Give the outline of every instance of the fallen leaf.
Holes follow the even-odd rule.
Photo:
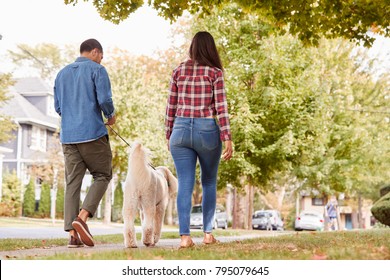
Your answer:
[[[314,254],[312,258],[314,260],[326,260],[327,259],[327,255],[323,254],[323,255]]]

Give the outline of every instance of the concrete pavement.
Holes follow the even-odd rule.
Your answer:
[[[162,239],[158,242],[156,246],[152,247],[148,247],[144,246],[140,240],[137,241],[138,249],[125,248],[123,244],[97,244],[93,247],[84,247],[75,249],[64,246],[41,248],[28,249],[24,250],[4,251],[0,251],[0,259],[26,259],[30,257],[36,258],[37,257],[52,256],[57,254],[70,253],[79,253],[84,254],[108,251],[135,250],[145,249],[152,250],[158,248],[166,248],[177,249],[181,240],[178,238],[176,239]],[[230,242],[265,236],[271,236],[280,235],[280,233],[274,232],[264,232],[263,234],[235,236],[222,236],[217,238],[221,242]],[[197,245],[202,245],[203,238],[193,238],[194,243]]]
[[[68,238],[68,234],[63,229],[61,221],[53,224],[49,223],[44,224],[37,221],[37,223],[33,223],[9,225],[0,227],[0,240],[9,238],[36,239]],[[45,247],[21,250],[5,251],[0,251],[0,259],[25,259],[29,257],[35,257],[52,256],[58,254],[74,252],[85,253],[99,252],[117,250],[135,250],[124,248],[123,242],[119,244],[97,244],[93,247],[85,247],[74,249],[67,248],[67,246]],[[100,222],[90,221],[88,223],[91,233],[95,236],[109,234],[123,234],[123,224],[113,223],[106,225]],[[232,242],[252,238],[278,236],[289,233],[288,232],[272,231],[252,231],[245,235],[231,236],[216,236],[220,242]],[[172,239],[161,239],[155,247],[149,248],[144,246],[139,239],[138,242],[139,249],[170,248],[177,249],[180,242],[178,229],[173,227],[164,227],[162,231],[169,232],[177,232],[178,238]],[[202,245],[202,238],[193,238],[196,245]],[[135,232],[141,232],[141,227],[137,226]]]

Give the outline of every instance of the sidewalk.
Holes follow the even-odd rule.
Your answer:
[[[156,246],[152,247],[148,247],[144,246],[140,240],[137,240],[138,247],[137,249],[131,248],[125,248],[123,244],[97,244],[93,247],[84,247],[75,249],[73,248],[67,248],[67,246],[52,247],[44,248],[38,248],[22,250],[6,251],[0,251],[0,260],[11,259],[25,259],[29,257],[37,257],[52,256],[56,254],[71,253],[76,253],[84,254],[108,251],[133,250],[152,250],[158,248],[177,249],[181,240],[178,238],[176,239],[162,239],[158,242]],[[217,238],[221,243],[237,241],[254,238],[269,236],[274,236],[284,234],[280,232],[279,233],[275,232],[262,232],[262,234],[247,235],[237,236],[223,236]],[[202,246],[202,242],[203,238],[193,238],[194,244]]]
[[[155,247],[147,247],[143,245],[141,240],[137,240],[138,249],[133,249],[125,248],[123,243],[115,244],[97,244],[93,247],[71,248],[67,248],[67,246],[49,247],[35,248],[31,249],[7,251],[0,251],[0,260],[11,259],[25,259],[29,257],[37,257],[52,256],[56,254],[69,253],[86,253],[110,251],[131,250],[143,250],[141,249],[152,250],[155,248],[164,248],[177,249],[180,242],[178,228],[170,227],[164,227],[163,232],[177,232],[178,238],[170,239],[161,239]],[[61,238],[68,239],[68,234],[63,229],[62,221],[56,221],[53,223],[47,220],[35,219],[21,220],[20,223],[16,220],[8,220],[0,219],[0,240],[7,238],[40,239]],[[88,224],[92,234],[95,236],[109,234],[123,234],[123,224],[117,223],[111,223],[106,225],[99,221],[90,221]],[[279,236],[285,234],[291,234],[291,232],[269,231],[257,231],[250,234],[235,236],[216,236],[220,242],[230,242],[253,238]],[[192,239],[196,245],[201,245],[203,238],[195,238]],[[141,232],[141,227],[137,226],[135,232]]]

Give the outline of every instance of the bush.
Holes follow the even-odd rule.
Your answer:
[[[41,186],[41,194],[40,198],[38,211],[40,216],[43,217],[50,217],[51,199],[51,193],[50,186],[48,183],[44,182]]]
[[[33,181],[31,179],[28,185],[27,185],[24,193],[23,206],[23,216],[29,217],[33,217],[35,212],[35,185]]]
[[[22,207],[21,196],[22,184],[17,177],[16,172],[11,173],[4,173],[3,179],[2,192],[2,201],[0,204],[0,216],[9,216],[13,217],[20,216]]]
[[[388,186],[384,186],[380,188],[380,196],[382,197],[386,195],[386,194],[390,192],[390,185],[386,185]]]
[[[62,219],[64,216],[64,204],[65,190],[63,185],[58,185],[56,197],[56,218]]]
[[[374,217],[380,222],[385,225],[390,226],[390,192],[384,196],[379,199],[373,206],[371,209],[371,211]]]

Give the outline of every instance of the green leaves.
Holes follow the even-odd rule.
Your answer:
[[[385,76],[375,81],[372,65],[363,53],[354,51],[354,45],[343,40],[318,40],[319,47],[304,47],[303,43],[294,36],[288,34],[275,36],[267,21],[251,21],[253,15],[242,13],[238,6],[232,5],[214,13],[202,20],[197,20],[193,28],[194,32],[205,29],[212,33],[217,42],[224,65],[235,150],[234,158],[227,163],[221,162],[219,183],[223,187],[228,182],[240,187],[243,176],[251,185],[260,186],[263,191],[272,188],[271,182],[278,176],[296,177],[305,184],[301,188],[317,189],[321,193],[345,192],[351,194],[357,191],[363,192],[390,178],[388,171],[389,141],[384,140],[390,133],[388,123],[383,115],[358,113],[354,108],[370,108],[375,111],[386,111],[390,107],[388,95],[389,90]],[[366,65],[365,70],[359,65]]]
[[[267,22],[272,29],[284,32],[288,30],[290,34],[295,35],[306,45],[318,46],[322,37],[330,39],[340,37],[357,42],[362,42],[366,46],[371,46],[374,40],[367,32],[369,31],[386,36],[390,36],[390,13],[388,0],[378,0],[374,1],[364,0],[359,1],[351,0],[315,0],[309,1],[289,0],[259,1],[237,0],[233,1],[223,0],[209,0],[205,1],[195,0],[191,1],[183,0],[148,0],[148,4],[158,11],[159,15],[174,22],[186,11],[201,18],[205,18],[222,6],[225,7],[236,3],[242,12],[252,15],[252,21]],[[101,17],[114,23],[118,24],[143,5],[144,1],[140,0],[83,0],[87,2],[92,2]],[[65,4],[77,4],[79,0],[64,0]]]
[[[128,18],[130,14],[134,12],[143,5],[144,1],[142,0],[124,0],[120,1],[102,0],[84,0],[84,2],[92,2],[99,14],[103,19],[108,20],[116,24],[118,24],[122,21]],[[69,4],[76,5],[78,2],[78,0],[64,0],[64,4]]]
[[[167,148],[167,143],[165,139],[164,124],[164,118],[167,92],[171,69],[166,68],[168,64],[162,61],[148,57],[138,56],[133,56],[122,50],[115,50],[110,61],[107,62],[106,66],[109,73],[112,85],[113,97],[116,110],[117,121],[113,128],[116,131],[130,144],[136,140],[140,141],[144,145],[151,150],[153,157],[153,165],[172,165],[171,158]],[[113,152],[113,167],[120,175],[124,175],[127,170],[128,162],[128,147],[116,134],[112,133],[109,128]]]
[[[16,126],[16,125],[9,116],[7,116],[0,114],[0,119],[1,123],[0,130],[0,144],[11,139],[14,135],[10,132],[17,127]],[[10,97],[6,94],[8,91],[9,87],[13,85],[15,83],[12,79],[12,75],[10,74],[6,74],[0,73],[0,107],[7,106],[7,101]]]

